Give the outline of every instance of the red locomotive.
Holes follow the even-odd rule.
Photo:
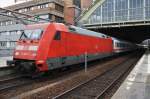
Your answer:
[[[50,70],[67,66],[84,62],[84,57],[85,53],[87,53],[88,61],[95,60],[99,58],[106,57],[112,55],[116,52],[120,52],[119,49],[121,47],[121,52],[124,51],[131,49],[132,44],[130,44],[126,42],[122,42],[118,40],[100,33],[95,32],[87,30],[73,26],[67,26],[61,23],[47,23],[45,24],[40,24],[30,25],[26,26],[26,27],[20,39],[17,44],[16,48],[14,52],[14,62],[15,66],[19,66],[19,68],[27,71],[38,72],[44,72]],[[117,45],[113,43],[118,43]],[[120,46],[123,44],[124,46]],[[119,46],[118,48],[117,46],[118,44]],[[116,51],[116,47],[117,47],[117,51]],[[125,50],[122,49],[125,48]]]

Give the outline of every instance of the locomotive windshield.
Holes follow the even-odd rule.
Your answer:
[[[43,31],[44,30],[39,29],[35,29],[33,30],[24,30],[23,35],[22,33],[21,39],[28,39],[37,40],[41,38]]]

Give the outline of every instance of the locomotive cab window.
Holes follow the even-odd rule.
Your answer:
[[[57,31],[55,35],[54,40],[61,40],[61,32],[59,31]]]
[[[33,29],[29,30],[24,30],[21,36],[21,39],[25,39],[38,40],[40,39],[43,33],[43,30],[39,29]]]

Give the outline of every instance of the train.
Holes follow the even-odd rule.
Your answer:
[[[78,27],[71,25],[66,25],[62,23],[57,23],[51,22],[53,23],[48,23],[34,24],[25,26],[25,28],[18,42],[14,51],[13,57],[13,61],[9,62],[8,61],[8,65],[14,65],[19,68],[20,71],[24,71],[33,73],[34,72],[40,73],[41,72],[45,72],[56,69],[81,63],[85,61],[85,53],[87,56],[87,61],[90,61],[110,56],[120,53],[128,51],[130,51],[136,48],[136,45],[128,42],[117,39],[113,37],[108,36],[104,34],[88,30]]]
[[[144,40],[141,44],[142,47],[146,49],[150,49],[150,39],[145,39],[147,40]]]

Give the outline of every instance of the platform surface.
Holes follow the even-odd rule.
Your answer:
[[[7,67],[7,62],[6,64],[7,60],[12,60],[14,58],[11,56],[7,56],[9,57],[0,57],[0,68],[5,67]]]
[[[131,72],[123,83],[113,96],[111,99],[150,99],[150,51],[147,51],[142,57],[136,65],[134,69]]]

